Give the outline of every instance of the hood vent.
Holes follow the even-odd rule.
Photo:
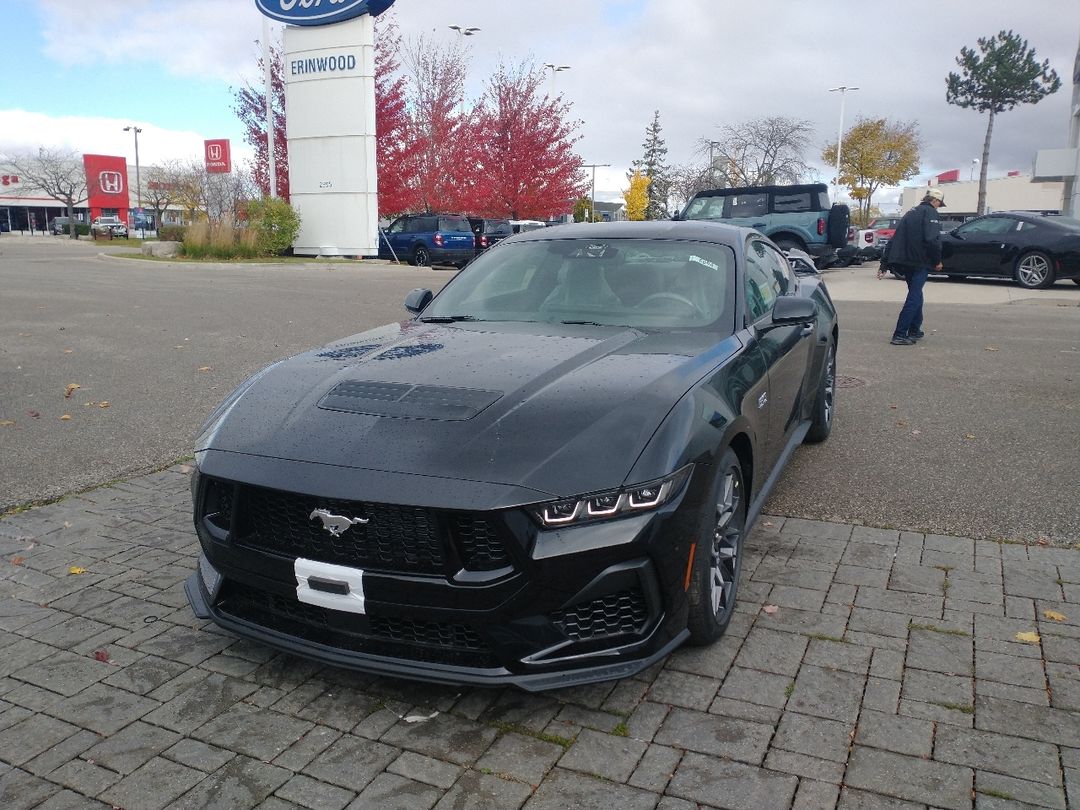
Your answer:
[[[321,409],[378,416],[453,421],[462,421],[471,419],[500,398],[503,393],[481,390],[382,382],[346,381],[335,386],[318,404]]]

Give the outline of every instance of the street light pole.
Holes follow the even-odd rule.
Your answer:
[[[601,167],[608,167],[612,164],[584,164],[583,168],[592,168],[591,198],[590,217],[590,222],[595,222],[595,186],[596,168]]]
[[[846,96],[846,92],[860,89],[855,86],[850,86],[843,85],[829,89],[829,93],[839,91],[841,94],[840,117],[835,170],[835,193],[839,197],[840,179],[840,172],[843,132],[844,110]]]
[[[969,170],[969,182],[973,181],[973,174],[975,167],[979,165],[981,161],[978,157],[971,160],[971,166]]]
[[[571,67],[567,65],[556,65],[553,63],[545,63],[544,68],[551,71],[551,75],[552,89],[555,90],[555,77],[557,73],[571,69]]]
[[[130,125],[123,128],[125,132],[130,131],[134,132],[136,174],[137,196],[137,209],[141,213],[142,206],[141,195],[141,180],[139,155],[138,136],[142,129],[134,125]],[[139,229],[145,237],[145,227]],[[145,218],[140,215],[140,221],[145,222]]]
[[[469,27],[457,25],[449,25],[449,29],[455,31],[459,52],[463,45],[463,37],[471,37],[482,30],[478,27]],[[460,115],[464,118],[465,108],[465,98],[463,89],[460,106]]]

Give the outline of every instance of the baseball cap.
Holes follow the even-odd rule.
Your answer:
[[[945,200],[943,192],[938,188],[932,188],[927,189],[926,195],[927,197],[941,201],[942,208],[945,206]]]

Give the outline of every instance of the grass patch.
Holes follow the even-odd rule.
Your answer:
[[[195,258],[182,256],[169,258],[126,253],[108,253],[104,255],[112,257],[162,263],[185,264],[218,264],[222,263],[242,265],[277,264],[304,264],[313,263],[358,264],[364,261],[360,259],[352,259],[344,257],[303,257],[291,256],[263,257],[236,259]]]
[[[965,631],[949,628],[944,628],[928,624],[919,624],[913,622],[909,624],[909,630],[924,630],[937,633],[942,634],[966,637],[970,637],[971,634]]]
[[[491,725],[503,733],[516,733],[542,741],[552,743],[560,746],[564,748],[569,748],[574,742],[574,740],[556,735],[542,732],[538,732],[515,723],[498,722]]]
[[[627,737],[629,732],[627,724],[624,720],[623,722],[621,722],[613,729],[612,734],[619,737]]]
[[[949,591],[950,585],[951,585],[950,580],[947,578],[942,581],[942,590],[943,596],[947,596]]]
[[[785,689],[785,696],[789,698],[791,697],[795,689],[795,685],[793,681],[792,683],[788,685]]]
[[[948,574],[952,570],[954,570],[954,566],[946,565],[934,565],[933,568],[940,570]]]
[[[821,633],[804,633],[803,635],[809,639],[823,641],[828,641],[847,644],[851,642],[843,638]]]
[[[973,706],[948,702],[930,701],[931,705],[936,705],[947,709],[957,711],[969,715],[973,715],[975,710]]]
[[[983,795],[1008,801],[1013,801],[1014,797],[1010,794],[1004,791],[987,788],[976,788],[975,792]]]

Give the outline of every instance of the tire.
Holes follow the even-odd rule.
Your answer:
[[[843,248],[847,243],[847,234],[850,221],[850,210],[847,205],[839,204],[834,204],[828,213],[827,222],[827,240],[829,245],[838,249]]]
[[[1043,251],[1029,251],[1018,258],[1014,273],[1014,278],[1020,286],[1029,289],[1044,289],[1049,287],[1054,283],[1055,279],[1052,259]]]
[[[805,443],[819,443],[825,441],[831,433],[835,407],[836,375],[836,346],[830,342],[828,346],[827,353],[811,416],[811,425],[804,439]]]
[[[417,245],[414,249],[410,259],[410,263],[415,266],[424,267],[431,265],[431,257],[430,252],[424,245]]]
[[[797,238],[783,236],[778,238],[773,239],[774,244],[782,251],[785,251],[791,249],[797,249],[805,252],[807,248],[805,244]]]
[[[713,489],[713,496],[705,506],[692,566],[690,585],[688,590],[689,610],[687,623],[691,645],[700,646],[714,642],[724,634],[733,616],[743,549],[747,501],[740,461],[732,449],[728,448],[721,456]]]

